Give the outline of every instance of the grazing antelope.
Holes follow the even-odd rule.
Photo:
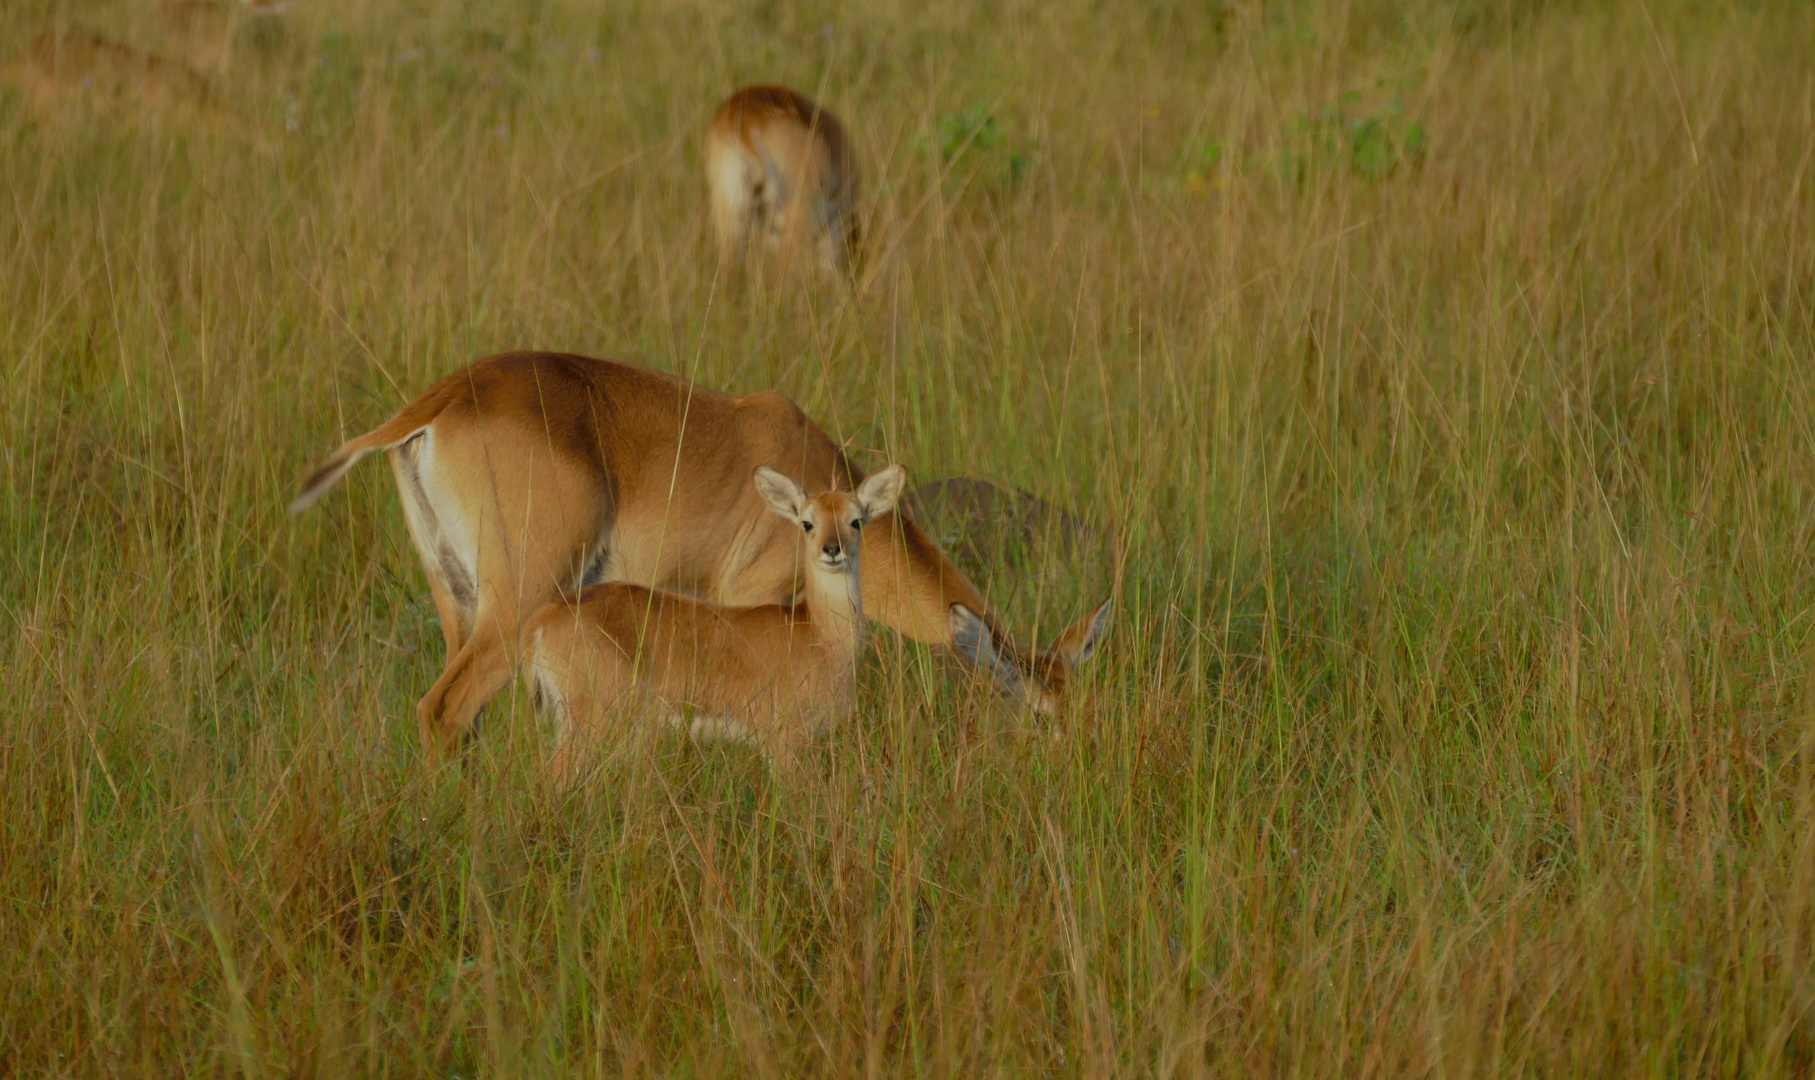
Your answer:
[[[306,511],[369,452],[387,450],[411,534],[429,580],[449,655],[445,670],[416,707],[422,736],[431,754],[454,751],[495,687],[509,681],[522,622],[550,599],[590,584],[617,580],[684,593],[727,607],[794,602],[800,590],[794,533],[767,506],[748,481],[758,465],[784,472],[814,490],[855,490],[865,478],[838,446],[791,401],[772,392],[737,397],[626,363],[553,353],[513,353],[487,358],[439,382],[380,426],[342,445],[304,484],[290,511]],[[890,513],[865,525],[862,604],[865,615],[921,643],[954,645],[949,606],[962,603],[991,629],[990,670],[1001,690],[1039,710],[1052,711],[1063,698],[1071,671],[1101,631],[1100,613],[1044,654],[1027,654],[1001,633],[978,591],[905,515]]]
[[[1026,702],[1039,713],[1056,713],[1063,706],[1062,687],[1058,692],[1049,685],[1028,681],[1021,664],[1012,652],[1005,652],[998,644],[989,622],[976,611],[959,602],[950,605],[949,616],[953,647],[956,652],[989,674],[999,687]],[[1067,628],[1048,652],[1063,657],[1068,667],[1074,668],[1092,658],[1106,626],[1111,603],[1106,599],[1091,615]]]
[[[716,110],[706,136],[705,157],[712,218],[723,266],[741,262],[750,239],[758,237],[792,255],[805,240],[815,243],[821,264],[829,271],[846,272],[859,239],[856,215],[857,179],[854,153],[843,125],[830,113],[797,92],[778,86],[753,86],[736,91]]]
[[[559,785],[566,786],[612,722],[647,706],[663,719],[687,726],[695,736],[728,736],[760,743],[776,761],[789,764],[808,739],[849,712],[854,704],[857,656],[864,624],[859,577],[863,526],[892,509],[904,485],[905,471],[896,464],[866,479],[855,492],[827,491],[812,497],[793,479],[763,466],[754,471],[754,486],[770,509],[795,529],[804,574],[802,603],[728,607],[624,582],[596,584],[546,604],[530,618],[523,629],[524,674],[541,711],[555,719],[560,741],[551,769]]]

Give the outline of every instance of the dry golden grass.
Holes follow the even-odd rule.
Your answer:
[[[594,5],[565,0],[391,6],[322,0],[262,25],[215,75],[231,125],[164,121],[75,99],[46,120],[18,90],[0,94],[0,470],[0,1073],[23,1075],[1805,1075],[1815,1068],[1815,574],[1813,570],[1815,7],[1789,2],[1094,5]],[[620,355],[733,390],[782,389],[838,435],[930,477],[973,474],[1033,492],[1119,537],[1117,620],[1094,677],[1101,709],[1050,727],[1006,714],[939,657],[885,638],[867,659],[858,718],[825,740],[801,785],[772,778],[754,751],[664,739],[628,749],[585,795],[558,800],[540,778],[547,740],[518,696],[495,703],[464,772],[421,769],[408,710],[439,668],[439,633],[385,470],[368,466],[307,518],[283,516],[292,485],[331,446],[475,355],[521,345]],[[868,251],[856,289],[714,280],[697,154],[706,113],[735,84],[789,82],[845,117],[860,148]],[[30,0],[0,8],[0,58],[60,26],[125,39],[141,6]],[[996,583],[1019,625],[1050,634],[1099,587],[1084,571],[1036,564]]]

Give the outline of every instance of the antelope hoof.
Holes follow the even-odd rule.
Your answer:
[[[458,733],[451,731],[442,723],[429,699],[425,698],[417,705],[417,717],[420,737],[425,756],[431,766],[438,766],[457,757],[461,743]]]

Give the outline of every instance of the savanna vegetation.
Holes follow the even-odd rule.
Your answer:
[[[1788,0],[1004,3],[299,2],[284,10],[112,0],[14,0],[0,20],[0,1073],[63,1076],[1005,1076],[1806,1075],[1815,1068],[1815,176],[1815,7]],[[387,469],[368,463],[308,516],[284,514],[295,485],[331,447],[478,355],[525,346],[619,356],[735,391],[782,390],[871,464],[987,479],[1041,496],[1095,532],[968,556],[1020,633],[1043,639],[1112,589],[1116,616],[1083,705],[1056,722],[1016,715],[945,656],[880,634],[864,656],[858,716],[819,741],[799,779],[775,775],[755,750],[665,736],[629,749],[571,797],[544,781],[550,739],[519,690],[494,703],[462,767],[424,769],[410,709],[441,668],[441,637]],[[724,93],[752,80],[790,83],[838,111],[859,147],[865,251],[854,281],[716,276],[699,165],[702,126]]]

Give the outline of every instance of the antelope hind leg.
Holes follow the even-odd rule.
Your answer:
[[[457,753],[463,740],[471,731],[478,713],[510,680],[514,672],[514,659],[507,648],[495,618],[483,619],[473,635],[460,649],[441,676],[417,706],[418,725],[425,749],[436,760],[445,760]]]
[[[450,666],[464,644],[463,613],[452,592],[440,576],[431,570],[428,575],[431,593],[446,644],[446,664]]]

